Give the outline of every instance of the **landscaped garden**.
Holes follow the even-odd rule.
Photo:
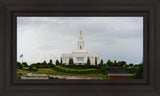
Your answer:
[[[22,64],[19,62],[17,62],[17,78],[21,78],[19,77],[23,75],[18,73],[35,73],[40,74],[57,75],[61,75],[78,76],[85,76],[94,77],[102,79],[108,79],[107,73],[113,68],[123,68],[129,71],[132,75],[130,79],[142,79],[143,77],[143,64],[136,64],[138,65],[129,64],[127,65],[125,61],[121,61],[115,62],[117,61],[112,62],[109,60],[108,59],[107,63],[103,63],[101,59],[101,61],[100,64],[94,65],[87,64],[83,65],[76,65],[72,63],[68,65],[65,65],[61,63],[58,61],[56,61],[54,65],[52,62],[52,60],[48,63],[45,61],[41,63],[36,63],[29,65],[25,62],[22,63]]]
[[[23,69],[17,69],[17,72],[22,72],[33,73],[44,74],[59,75],[64,75],[79,76],[87,76],[96,77],[104,79],[107,79],[107,75],[100,72],[101,71],[95,68],[88,68],[82,69],[82,67],[78,67],[81,69],[73,69],[72,65],[71,68],[67,67],[59,66],[55,66],[51,68],[38,68],[34,71],[30,71],[28,66],[28,71],[27,69],[26,71],[27,68],[25,67],[24,66],[25,70]]]

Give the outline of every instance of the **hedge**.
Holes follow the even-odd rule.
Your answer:
[[[71,73],[84,74],[97,73],[99,73],[97,69],[89,68],[91,69],[73,69],[65,68],[61,66],[55,66],[54,70],[67,73]]]

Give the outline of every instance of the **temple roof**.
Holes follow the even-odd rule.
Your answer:
[[[89,52],[85,49],[77,49],[72,52]]]

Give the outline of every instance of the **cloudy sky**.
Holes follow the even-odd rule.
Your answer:
[[[60,59],[62,53],[70,53],[77,48],[77,41],[79,37],[79,31],[82,30],[83,40],[84,38],[85,44],[85,49],[92,53],[94,53],[99,54],[101,59],[105,62],[109,59],[113,61],[114,60],[121,61],[125,61],[129,64],[130,63],[140,63],[142,62],[143,54],[143,17],[17,17],[17,61],[22,61],[19,57],[23,52],[23,61],[29,64],[39,62],[43,62],[45,59],[48,63],[50,59],[52,59],[54,63],[56,59]]]

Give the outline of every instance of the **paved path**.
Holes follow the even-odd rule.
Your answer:
[[[86,76],[77,76],[63,75],[58,75],[44,74],[30,73],[20,72],[16,72],[18,73],[22,73],[23,75],[21,79],[44,79],[42,78],[46,79],[48,78],[49,77],[60,79],[103,79],[101,78]],[[46,78],[46,77],[47,77],[47,78]]]

